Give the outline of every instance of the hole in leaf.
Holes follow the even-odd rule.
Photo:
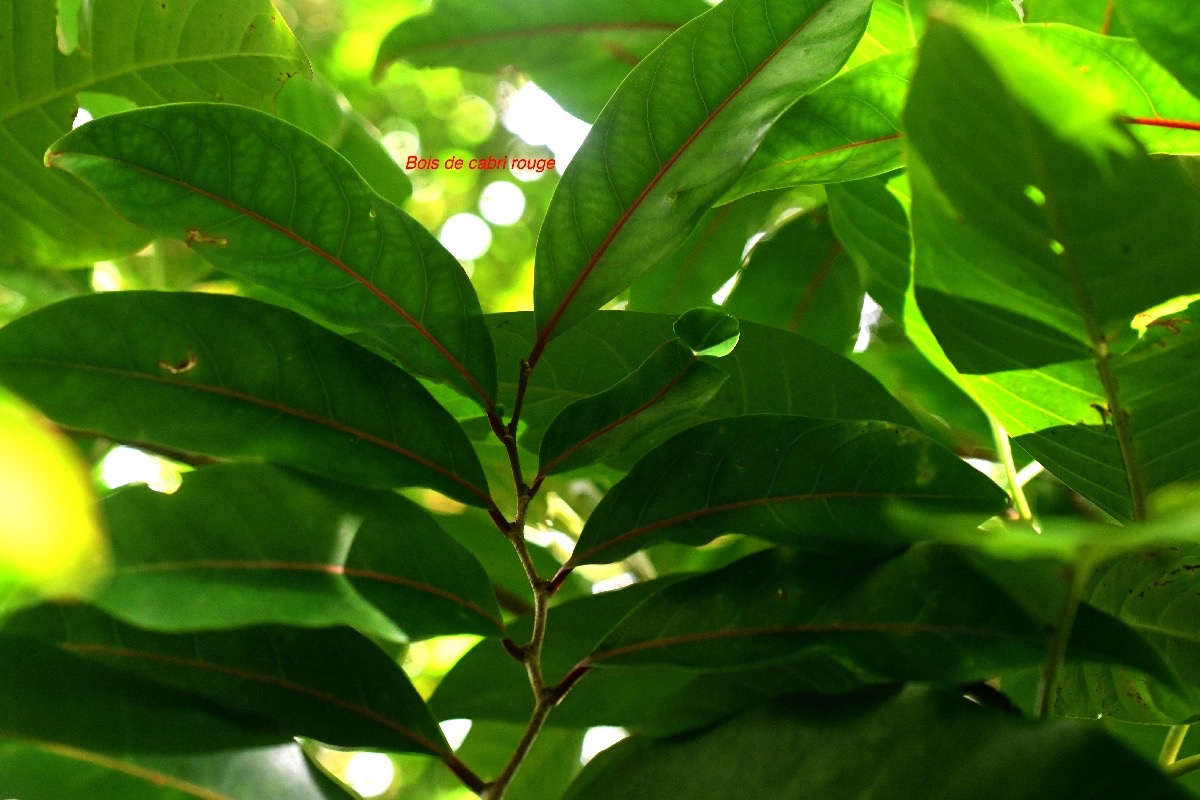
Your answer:
[[[1065,252],[1065,247],[1059,242],[1057,240],[1051,239],[1049,243],[1050,250],[1057,255],[1063,255]]]
[[[1025,195],[1036,205],[1040,207],[1044,206],[1046,202],[1046,196],[1039,188],[1033,185],[1027,185],[1024,190]]]

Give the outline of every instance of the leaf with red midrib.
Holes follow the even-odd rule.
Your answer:
[[[100,506],[112,535],[113,566],[111,579],[95,594],[94,603],[118,618],[149,629],[166,632],[223,629],[262,624],[287,624],[305,627],[351,625],[380,639],[400,642],[452,634],[501,635],[505,629],[486,574],[476,559],[438,526],[424,509],[398,495],[364,490],[294,474],[266,465],[211,466],[187,474],[179,490],[168,496],[140,487],[129,487],[107,497]]]
[[[534,295],[538,335],[529,360],[535,364],[549,341],[628,287],[643,272],[682,241],[708,207],[731,185],[774,119],[795,100],[830,79],[845,62],[865,28],[871,5],[864,0],[728,0],[682,27],[634,69],[613,96],[562,179],[549,208],[537,245]]]
[[[588,521],[566,568],[591,563],[609,563],[665,539],[699,546],[724,533],[742,533],[811,550],[875,556],[902,548],[910,539],[892,529],[883,515],[886,501],[897,500],[979,514],[980,522],[1003,508],[1005,497],[996,484],[924,435],[895,424],[871,421],[855,422],[792,416],[754,415],[710,422],[690,428],[650,452],[605,496]]]
[[[479,302],[461,265],[410,216],[374,192],[343,157],[312,136],[272,116],[237,106],[198,103],[161,106],[103,117],[64,136],[47,152],[46,163],[79,176],[128,219],[163,236],[182,239],[219,268],[279,293],[334,324],[361,332],[371,343],[413,371],[456,384],[487,409],[493,407],[496,388],[495,357]]]

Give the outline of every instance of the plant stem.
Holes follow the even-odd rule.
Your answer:
[[[1164,767],[1168,773],[1178,777],[1200,769],[1200,755],[1194,755],[1172,763]]]
[[[1065,657],[1068,643],[1080,601],[1087,570],[1076,565],[1067,566],[1068,586],[1060,609],[1058,622],[1055,628],[1050,648],[1039,679],[1035,704],[1035,715],[1037,719],[1044,720],[1050,715],[1059,672]]]
[[[558,687],[547,687],[542,667],[542,649],[545,638],[549,602],[552,592],[550,583],[538,574],[529,550],[525,535],[525,521],[529,505],[541,484],[539,479],[532,488],[525,483],[520,465],[516,438],[520,416],[532,367],[530,362],[522,362],[512,417],[507,426],[493,425],[493,430],[507,450],[517,495],[517,513],[505,533],[516,552],[533,594],[533,625],[530,641],[523,645],[505,645],[525,666],[534,699],[534,709],[527,725],[509,760],[497,778],[476,791],[483,800],[500,800],[532,747],[551,712],[564,692]]]
[[[1031,521],[1033,517],[1031,508],[1023,490],[1023,486],[1017,471],[1008,434],[996,418],[989,413],[988,417],[997,453],[1003,466],[1014,504],[1020,518],[1025,521]]]
[[[1190,725],[1183,724],[1172,726],[1169,730],[1161,751],[1159,759],[1160,766],[1168,767],[1176,763],[1176,760]]]

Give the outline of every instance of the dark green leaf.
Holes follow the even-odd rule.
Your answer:
[[[803,337],[761,325],[742,322],[738,346],[720,364],[731,377],[698,415],[665,428],[654,440],[660,442],[686,425],[743,414],[780,413],[848,419],[888,420],[912,426],[914,419],[875,379],[855,365]],[[525,427],[522,444],[535,448],[549,422],[569,403],[604,391],[633,371],[663,342],[673,336],[671,316],[614,311],[597,313],[566,333],[548,349],[540,367],[532,374],[521,419]],[[535,336],[531,315],[524,313],[488,315],[501,361],[516,363],[527,354]],[[502,401],[510,408],[517,386],[514,381],[502,384]]]
[[[807,655],[830,654],[864,680],[967,682],[988,677],[1002,671],[1035,665],[1043,658],[1048,641],[1043,621],[1033,616],[953,547],[921,545],[877,565],[774,548],[748,557],[718,571],[686,580],[664,589],[633,611],[598,645],[588,661],[599,666],[672,666],[693,669],[724,669],[762,665]]]
[[[0,381],[35,404],[62,426],[123,441],[224,458],[268,459],[330,477],[382,487],[426,485],[472,505],[490,505],[482,469],[462,429],[415,380],[372,353],[285,309],[238,297],[186,293],[120,292],[74,298],[39,311],[0,329]]]
[[[268,0],[96,0],[88,4],[76,27],[71,18],[63,28],[75,28],[78,49],[60,53],[56,37],[56,0],[22,0],[6,3],[0,18],[0,59],[6,76],[0,82],[0,128],[7,142],[0,152],[0,169],[4,177],[4,213],[0,214],[0,262],[76,266],[138,250],[149,236],[120,218],[89,190],[67,176],[46,171],[41,163],[46,147],[72,128],[81,91],[107,92],[145,105],[193,100],[218,100],[266,108],[289,76],[310,71],[303,50]]]
[[[662,539],[699,545],[730,531],[823,552],[870,554],[893,552],[907,542],[885,522],[884,508],[888,501],[903,500],[933,508],[958,509],[978,514],[981,521],[1003,509],[1006,496],[986,477],[922,434],[896,424],[872,421],[846,422],[818,418],[758,415],[709,422],[689,429],[647,454],[606,496],[590,517],[567,567],[615,561]]]
[[[972,391],[1026,450],[1079,492],[1119,518],[1144,517],[1145,494],[1165,483],[1196,474],[1195,449],[1200,443],[1193,424],[1188,346],[1138,353],[1130,324],[1139,313],[1174,297],[1199,292],[1200,196],[1174,160],[1152,159],[1104,103],[1047,60],[1021,32],[981,31],[968,24],[938,23],[928,32],[911,94],[905,123],[912,143],[917,297],[924,315],[958,370],[981,376],[967,381]]]
[[[1200,7],[1191,4],[1169,5],[1151,0],[1116,0],[1115,5],[1120,19],[1151,55],[1170,70],[1195,96],[1200,96],[1200,53],[1195,46],[1196,37],[1200,35]]]
[[[453,759],[440,730],[401,668],[369,640],[346,627],[311,631],[279,626],[241,628],[235,631],[182,634],[153,633],[120,623],[88,607],[43,606],[13,616],[4,630],[9,634],[44,641],[96,664],[103,664],[203,698],[229,710],[268,720],[287,734],[309,737],[336,746],[428,753],[444,759]]]
[[[701,0],[502,0],[481,4],[467,0],[437,0],[430,13],[405,20],[387,35],[380,46],[375,68],[377,79],[396,61],[406,61],[419,66],[450,66],[482,72],[495,72],[511,65],[529,75],[568,111],[591,122],[630,70],[675,29],[709,7]]]
[[[494,353],[477,299],[464,270],[435,238],[401,210],[374,192],[348,162],[321,141],[285,122],[247,108],[206,104],[179,104],[110,115],[73,131],[52,146],[46,162],[80,177],[130,220],[163,236],[184,240],[218,267],[292,299],[332,323],[358,330],[377,346],[415,371],[455,383],[488,407],[496,394]]]
[[[771,222],[771,211],[781,199],[781,192],[761,192],[707,211],[686,241],[636,280],[629,292],[629,310],[678,314],[692,308],[710,304],[713,296],[740,268],[748,241]]]
[[[566,408],[551,422],[541,442],[539,460],[539,477],[576,468],[623,451],[629,442],[673,418],[698,412],[716,393],[728,377],[721,369],[695,355],[689,347],[676,340],[663,344],[637,370],[605,392],[577,401]],[[733,341],[737,338],[737,320],[719,315],[733,323]]]
[[[864,297],[863,282],[857,267],[834,236],[829,224],[829,215],[823,208],[792,220],[754,248],[746,265],[739,274],[737,284],[721,308],[739,318],[779,327],[806,337],[840,353],[849,351],[857,336]]]
[[[728,0],[682,27],[639,65],[616,92],[565,173],[548,210],[538,242],[534,294],[538,334],[530,360],[536,364],[548,342],[624,290],[653,263],[683,241],[709,206],[727,189],[756,148],[766,127],[790,104],[836,74],[865,28],[870,4],[864,0],[788,1]]]
[[[673,325],[673,331],[683,344],[690,348],[698,356],[707,356],[720,357],[728,355],[735,348],[740,335],[740,326],[736,319],[715,309],[701,307],[689,310],[677,319]]]
[[[567,800],[621,800],[637,794],[687,797],[693,800],[723,800],[732,796],[749,800],[911,800],[915,795],[930,800],[1065,800],[1084,797],[1143,797],[1158,800],[1183,800],[1191,795],[1154,766],[1096,727],[1069,720],[1040,725],[979,707],[955,692],[913,688],[897,693],[870,693],[857,698],[775,701],[705,732],[658,740],[635,737],[602,754],[586,768],[566,796]]]
[[[582,742],[586,731],[556,728],[542,730],[505,795],[506,800],[558,800],[581,768],[580,757]],[[525,728],[524,724],[508,724],[476,720],[458,753],[481,774],[499,774],[509,759]]]
[[[496,641],[483,641],[465,655],[443,679],[429,702],[436,719],[466,718],[525,723],[533,707],[526,671]],[[671,576],[561,603],[550,610],[547,637],[543,654],[543,665],[548,683],[557,683],[579,664],[623,617],[657,591],[679,579]],[[559,726],[634,725],[652,708],[659,698],[680,688],[692,676],[672,670],[593,671],[580,681],[551,716],[550,724]],[[526,641],[531,631],[531,618],[527,616],[509,626],[514,640]]]
[[[333,86],[322,78],[316,77],[310,80],[292,80],[287,83],[277,97],[276,113],[278,117],[306,130],[343,156],[383,198],[397,205],[403,204],[412,195],[412,186],[404,171],[377,139],[378,133],[370,122],[351,109],[348,100]]]
[[[348,800],[352,796],[307,760],[299,744],[292,742],[268,747],[181,756],[101,753],[45,742],[0,740],[0,761],[5,765],[0,780],[0,792],[27,800],[60,800],[71,797],[104,798],[108,800],[256,800],[266,797],[285,797],[289,800]]]
[[[498,607],[480,563],[436,525],[425,510],[396,494],[377,493],[291,474],[266,465],[232,465],[205,468],[185,475],[181,488],[170,496],[131,486],[103,499],[101,506],[111,532],[114,565],[111,578],[97,593],[93,602],[115,616],[152,630],[175,631],[234,628],[252,624],[277,623],[308,627],[350,625],[379,638],[400,642],[454,633],[499,635],[503,630]]]

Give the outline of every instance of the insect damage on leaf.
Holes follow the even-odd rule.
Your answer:
[[[189,228],[185,233],[184,241],[189,244],[210,244],[220,246],[226,246],[230,243],[228,238],[220,235],[207,234],[195,228]]]
[[[157,365],[161,369],[172,374],[182,374],[191,371],[197,365],[198,360],[193,350],[189,348],[184,359],[174,364],[166,360],[159,361]]]

